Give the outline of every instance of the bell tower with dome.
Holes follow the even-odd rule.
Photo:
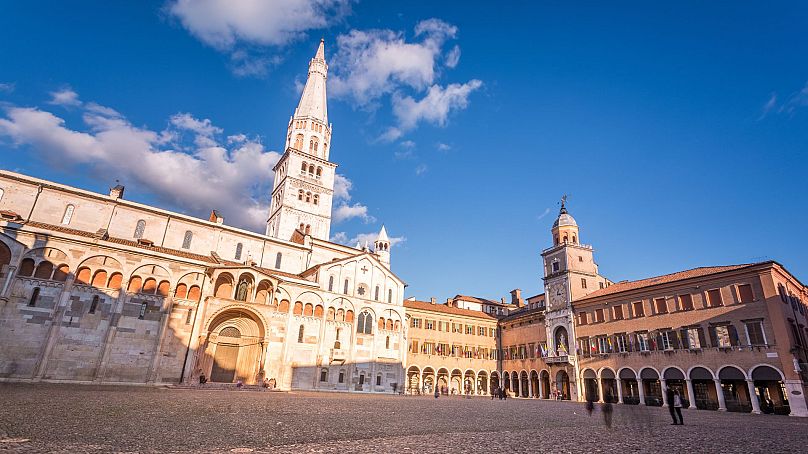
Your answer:
[[[546,307],[545,320],[548,356],[549,363],[559,366],[557,374],[567,377],[570,381],[566,386],[566,392],[571,393],[570,398],[576,400],[574,394],[577,390],[574,385],[577,375],[573,304],[576,300],[611,283],[598,274],[598,268],[594,261],[592,246],[580,243],[579,227],[576,221],[566,208],[567,196],[561,198],[561,206],[559,214],[552,227],[553,245],[542,252],[544,267],[544,280]]]

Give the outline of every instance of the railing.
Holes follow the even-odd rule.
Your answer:
[[[331,361],[345,361],[347,358],[347,351],[343,349],[331,349]]]
[[[547,364],[551,364],[570,363],[569,356],[563,355],[565,356],[552,356],[544,358],[544,359]]]
[[[618,351],[605,353],[584,353],[577,355],[581,358],[604,358],[613,355],[627,356],[630,355],[641,355],[645,356],[654,355],[694,354],[695,355],[702,354],[706,352],[714,351],[726,353],[742,351],[755,352],[763,352],[771,350],[775,344],[767,344],[765,345],[757,345],[753,346],[749,345],[711,347],[656,350],[631,351],[621,352]]]

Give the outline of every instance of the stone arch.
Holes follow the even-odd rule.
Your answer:
[[[106,287],[108,282],[108,275],[106,270],[102,269],[97,269],[93,275],[91,283],[92,287],[101,288]]]
[[[232,299],[233,295],[233,287],[235,283],[233,275],[227,272],[221,272],[217,277],[214,286],[214,297],[219,298]]]
[[[36,267],[34,274],[34,278],[45,279],[50,280],[53,273],[54,267],[53,263],[46,259],[39,262],[39,263]]]
[[[661,377],[667,380],[671,379],[680,380],[684,380],[686,376],[684,371],[680,367],[676,366],[669,366],[662,370]]]
[[[32,277],[34,273],[35,267],[35,261],[31,258],[27,257],[22,260],[18,273],[17,272],[18,276],[25,277]]]
[[[687,371],[687,377],[693,379],[708,379],[712,380],[717,378],[715,374],[709,367],[699,364],[690,367]],[[709,378],[700,378],[705,376],[709,374]]]
[[[248,272],[242,272],[234,283],[234,291],[232,299],[248,302],[252,300],[253,289],[255,288],[255,278],[253,274]]]
[[[773,375],[767,379],[760,375],[765,369],[761,368],[768,368],[775,372],[779,376],[779,380],[785,380],[785,376],[780,369],[770,364],[761,363],[757,364],[749,369],[747,375],[750,378],[754,380],[773,380]],[[756,370],[759,378],[756,378]]]
[[[266,279],[262,279],[258,284],[256,288],[256,292],[255,303],[262,304],[272,304],[272,301],[270,301],[270,296],[272,295],[273,287],[272,283]]]
[[[722,365],[718,370],[718,378],[724,380],[744,380],[748,379],[748,375],[746,373],[741,367],[734,365]]]
[[[203,352],[197,366],[213,382],[232,382],[240,380],[248,384],[260,383],[264,375],[261,345],[264,341],[266,330],[268,325],[264,317],[258,312],[243,304],[233,304],[220,309],[211,315],[205,324],[205,342]]]
[[[6,245],[5,241],[0,241],[0,272],[3,272],[3,267],[8,265],[11,263],[12,255],[11,249]]]

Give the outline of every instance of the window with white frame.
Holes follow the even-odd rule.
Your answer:
[[[702,348],[700,336],[700,328],[696,327],[691,328],[687,328],[685,331],[688,348],[693,349],[697,349]]]
[[[661,346],[663,350],[673,350],[672,336],[673,338],[673,332],[669,330],[665,330],[660,332]]]
[[[763,345],[767,344],[763,327],[763,322],[760,320],[756,320],[752,321],[745,321],[744,323],[749,344],[754,346]]]
[[[622,334],[617,334],[613,337],[615,337],[616,348],[618,352],[624,353],[628,351],[626,339],[626,335],[621,333]]]
[[[639,350],[642,351],[649,351],[648,344],[648,333],[637,333],[636,336]]]

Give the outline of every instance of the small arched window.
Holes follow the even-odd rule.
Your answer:
[[[577,236],[575,235],[573,235],[572,240],[573,243],[577,243]]]
[[[386,336],[385,348],[388,349],[390,349],[390,336]]]
[[[301,167],[301,172],[304,173],[307,171],[308,166],[307,162],[303,161]]]
[[[73,214],[74,214],[75,206],[71,204],[68,204],[65,209],[65,210],[61,223],[64,225],[69,225],[71,221]]]
[[[298,338],[298,343],[303,343],[304,335],[304,325],[300,325],[299,327]]]
[[[382,376],[381,374],[377,374],[376,380],[376,384],[377,386],[381,386],[382,382]]]
[[[37,287],[33,289],[31,296],[29,300],[28,306],[32,307],[36,306],[36,304],[38,300],[40,292],[40,289],[41,288]]]
[[[392,304],[393,300],[393,291],[394,290],[390,289],[388,291],[388,304]]]
[[[315,171],[315,166],[312,164],[310,164],[308,170],[308,174],[309,172],[310,176],[313,176]]]
[[[347,295],[348,293],[349,284],[349,280],[347,279],[345,279],[344,284],[343,293]]]
[[[317,167],[316,172],[316,177],[319,178],[322,176],[322,167]]]
[[[190,249],[192,238],[193,240],[193,234],[190,230],[185,232],[183,240],[182,247],[184,249]]]
[[[377,285],[375,289],[374,298],[374,300],[378,301],[380,296],[380,287]]]
[[[329,276],[328,290],[329,292],[333,291],[334,277],[335,276]]]
[[[99,301],[99,296],[95,296],[94,295],[89,309],[89,314],[93,314],[96,312]]]
[[[304,137],[302,134],[298,134],[295,139],[294,148],[298,150],[302,150],[303,146]]]
[[[302,201],[304,197],[304,192],[306,192],[302,189],[301,188],[298,192],[298,200],[301,201]]]
[[[238,243],[236,246],[235,255],[235,260],[241,260],[243,245],[242,243]]]
[[[283,253],[279,252],[276,254],[275,267],[276,269],[280,269],[281,268],[282,258],[282,254]]]
[[[308,235],[311,233],[311,226],[307,224],[305,227],[305,234]]]
[[[142,220],[138,220],[136,226],[133,237],[136,239],[142,239],[144,234],[146,225],[146,221],[141,219]]]
[[[321,368],[320,377],[320,382],[327,382],[328,380],[328,369],[326,368]]]
[[[318,194],[314,194],[313,197],[313,204],[315,205],[319,205],[319,196]]]
[[[305,201],[308,202],[306,203],[311,202],[312,194],[311,192],[306,192],[306,194]]]

